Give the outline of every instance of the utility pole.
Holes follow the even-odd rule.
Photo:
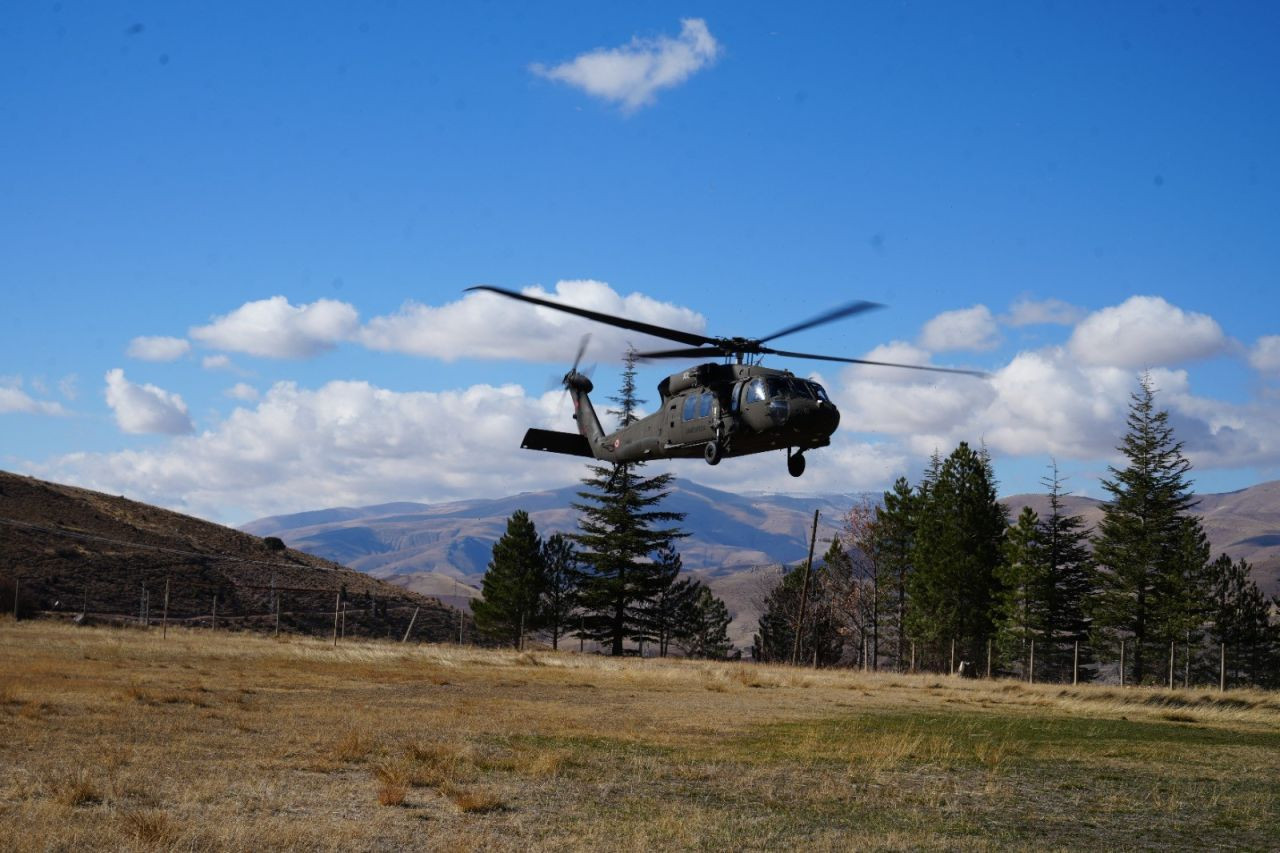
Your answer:
[[[807,593],[816,539],[816,535],[819,517],[819,510],[815,508],[812,528],[810,545],[803,575],[798,619],[796,624],[791,663],[794,665],[798,663],[799,658],[807,598]]]
[[[333,646],[336,648],[338,641],[338,626],[341,603],[341,591],[335,592],[335,605],[333,631]]]
[[[402,639],[402,643],[407,642],[417,618],[420,608],[421,607],[416,607],[408,627]]]

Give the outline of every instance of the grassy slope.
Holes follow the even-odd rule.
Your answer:
[[[642,661],[363,642],[333,648],[321,641],[175,631],[164,642],[156,631],[93,629],[0,620],[0,849],[122,846],[472,849],[845,848],[1079,848],[1232,846],[1274,850],[1280,842],[1280,696],[1249,691],[1218,694],[1045,686],[678,661]]]

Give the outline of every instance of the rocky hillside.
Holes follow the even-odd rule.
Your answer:
[[[68,615],[86,613],[90,619],[138,618],[145,608],[156,621],[161,617],[166,580],[170,589],[169,616],[171,622],[210,625],[216,601],[218,627],[274,630],[277,598],[282,631],[325,633],[333,629],[335,599],[345,601],[344,633],[371,636],[402,636],[414,611],[419,610],[413,634],[416,639],[443,640],[456,635],[458,613],[435,600],[319,557],[239,531],[124,498],[0,472],[0,603],[12,609],[15,579],[22,610]]]

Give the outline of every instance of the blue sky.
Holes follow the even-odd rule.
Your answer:
[[[762,335],[849,298],[875,299],[888,309],[786,339],[789,349],[984,368],[992,380],[907,377],[794,362],[782,366],[820,373],[845,415],[836,445],[813,454],[803,480],[787,478],[781,454],[723,464],[675,463],[677,474],[722,488],[833,491],[885,488],[898,473],[916,477],[930,449],[986,440],[1006,492],[1031,491],[1055,457],[1078,492],[1096,495],[1138,373],[1150,367],[1207,492],[1233,489],[1278,476],[1280,379],[1280,57],[1273,45],[1280,13],[1273,4],[836,4],[795,9],[775,4],[579,4],[195,5],[66,3],[19,5],[0,20],[0,454],[2,467],[120,493],[228,521],[340,503],[489,496],[573,482],[578,464],[516,449],[525,425],[570,428],[565,404],[547,383],[572,357],[582,326],[461,294],[474,283],[527,288],[714,334]],[[612,388],[623,337],[595,329],[596,384]],[[668,372],[664,364],[641,372],[646,390]]]

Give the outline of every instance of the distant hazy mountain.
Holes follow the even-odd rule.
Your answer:
[[[579,484],[551,491],[526,493],[503,498],[438,504],[396,503],[357,508],[334,508],[255,520],[241,529],[259,536],[277,535],[292,547],[348,565],[453,605],[476,595],[495,541],[503,534],[508,517],[519,508],[528,512],[542,535],[576,530]],[[682,527],[691,534],[679,544],[685,568],[708,582],[736,616],[732,634],[738,644],[748,643],[756,623],[758,589],[768,585],[759,577],[772,577],[779,563],[797,563],[806,557],[814,510],[820,509],[817,556],[822,554],[858,495],[793,496],[732,494],[678,479],[662,508],[687,513]]]
[[[1271,481],[1234,492],[1199,495],[1193,513],[1199,517],[1212,546],[1214,556],[1225,552],[1233,559],[1245,558],[1252,567],[1252,577],[1267,595],[1280,594],[1280,481]],[[1068,513],[1080,516],[1090,529],[1103,517],[1102,501],[1089,498],[1067,496],[1064,501],[1064,508]],[[1025,504],[1043,516],[1048,510],[1048,498],[1041,494],[1024,494],[1001,499],[1009,508],[1012,520]]]
[[[507,518],[517,509],[527,510],[542,534],[574,531],[578,515],[570,504],[579,500],[577,484],[552,491],[526,493],[493,500],[477,500],[440,504],[395,503],[366,507],[328,509],[260,519],[242,527],[257,536],[279,536],[292,547],[353,567],[451,604],[476,595],[494,543],[504,530]],[[709,488],[687,480],[677,480],[663,508],[687,513],[682,526],[691,535],[679,545],[686,569],[703,578],[726,602],[735,618],[730,635],[739,646],[748,644],[756,626],[761,598],[779,564],[796,564],[805,558],[814,509],[820,509],[817,556],[822,554],[852,505],[867,496],[854,494],[801,497],[766,494],[739,495]],[[1201,496],[1198,510],[1216,552],[1247,559],[1254,564],[1254,577],[1268,594],[1280,591],[1280,482],[1271,482],[1230,494]],[[1065,506],[1091,526],[1101,517],[1100,501],[1068,496]],[[1014,516],[1025,503],[1042,513],[1048,508],[1044,495],[1018,495],[1004,499]]]

